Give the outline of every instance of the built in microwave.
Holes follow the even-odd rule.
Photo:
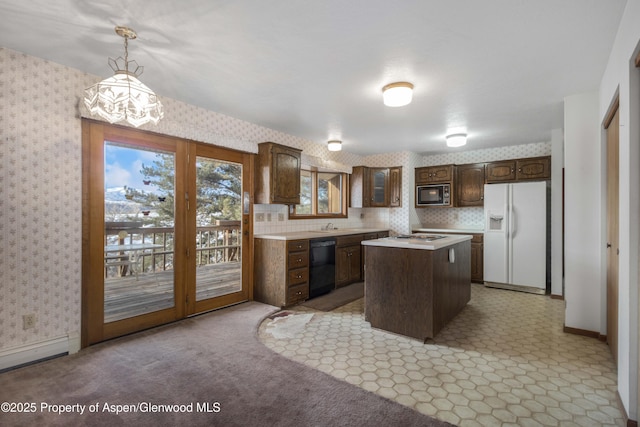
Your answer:
[[[450,184],[434,184],[432,185],[418,185],[416,191],[416,206],[451,206],[451,197]]]

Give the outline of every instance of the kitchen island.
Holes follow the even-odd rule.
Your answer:
[[[365,319],[372,327],[422,340],[435,337],[441,329],[459,313],[470,300],[471,264],[471,235],[443,235],[415,234],[365,241],[361,242],[365,249]]]

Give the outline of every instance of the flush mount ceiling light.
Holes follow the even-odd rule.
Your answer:
[[[463,146],[466,144],[467,140],[467,135],[462,133],[458,133],[460,134],[453,134],[446,136],[446,140],[448,148],[449,147],[458,147]]]
[[[405,106],[412,101],[412,96],[413,84],[406,82],[395,82],[387,85],[383,87],[383,101],[386,106],[395,107]]]
[[[342,142],[338,140],[332,140],[328,141],[328,150],[331,151],[341,151],[341,148]]]
[[[137,35],[134,30],[126,27],[117,26],[114,31],[124,39],[125,56],[115,59],[109,58],[108,63],[116,74],[90,87],[85,90],[84,103],[92,115],[96,115],[111,123],[125,121],[136,127],[150,122],[157,124],[164,114],[162,105],[154,92],[138,80],[138,76],[142,74],[144,67],[140,66],[134,61],[128,61],[128,39],[135,39]]]

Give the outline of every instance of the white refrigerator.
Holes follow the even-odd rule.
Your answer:
[[[484,188],[484,205],[485,223],[484,246],[484,281],[487,286],[491,286],[544,294],[547,288],[547,276],[546,272],[547,260],[547,185],[545,181],[507,184],[486,184]]]

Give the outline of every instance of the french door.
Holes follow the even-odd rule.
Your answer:
[[[83,308],[82,331],[83,346],[180,319],[191,315],[248,300],[250,291],[251,235],[251,205],[250,200],[253,164],[253,155],[204,144],[83,119]]]

